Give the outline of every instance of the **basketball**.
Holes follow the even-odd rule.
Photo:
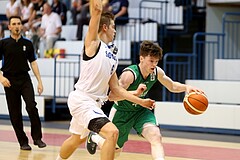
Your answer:
[[[185,95],[183,102],[185,110],[189,113],[193,115],[197,115],[201,114],[205,112],[208,106],[208,100],[205,94],[195,92],[191,92],[191,93]]]

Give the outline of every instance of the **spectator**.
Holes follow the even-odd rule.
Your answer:
[[[28,24],[29,19],[32,14],[33,10],[33,3],[31,3],[31,0],[21,0],[21,16],[22,14],[21,19],[22,17],[23,31],[24,33],[30,29],[29,26],[29,22]]]
[[[129,22],[128,17],[129,19],[128,10],[129,4],[128,0],[112,0],[109,4],[108,11],[111,11],[115,16],[115,24],[118,25],[123,25]]]
[[[43,5],[47,2],[44,0],[32,0],[33,6],[33,10],[32,14],[29,19],[30,26],[33,32],[37,32],[37,30],[41,23],[41,19],[43,14]]]
[[[77,15],[80,15],[83,7],[86,5],[84,4],[87,4],[89,0],[74,0],[72,3],[71,11],[72,17],[72,24],[76,25],[77,24],[77,20],[79,16]]]
[[[15,0],[9,0],[9,1],[6,6],[6,15],[8,19],[12,16],[21,16],[20,4],[19,1]]]
[[[61,19],[59,15],[51,10],[51,6],[47,3],[45,3],[43,7],[44,7],[43,12],[44,14],[42,18],[39,35],[40,37],[40,42],[39,46],[40,52],[40,57],[43,58],[44,56],[44,51],[53,48],[55,42],[60,36],[61,31],[62,31],[61,27],[62,27]]]
[[[81,12],[80,17],[77,21],[78,28],[77,31],[77,38],[78,40],[82,40],[83,36],[83,27],[84,25],[88,25],[89,23],[90,18],[89,9],[89,3],[87,3],[83,5],[81,9]],[[108,4],[109,0],[102,0],[102,4],[103,8],[107,8],[106,7]]]
[[[67,8],[65,4],[59,0],[53,0],[53,2],[51,6],[52,10],[52,12],[58,13],[60,15],[62,23],[62,25],[66,25],[67,19]]]
[[[43,5],[47,2],[44,0],[32,0],[33,6],[33,10],[32,14],[29,19],[29,25],[32,35],[32,40],[34,47],[36,53],[39,54],[40,54],[39,51],[38,46],[39,48],[39,37],[37,31],[38,33],[38,28],[40,27],[42,15],[43,15]]]

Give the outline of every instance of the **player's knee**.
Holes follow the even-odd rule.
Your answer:
[[[149,128],[145,130],[145,134],[144,135],[147,140],[148,138],[148,141],[152,144],[157,143],[161,143],[162,139],[162,137],[160,131],[158,127],[152,127],[150,128],[149,126]]]
[[[85,143],[86,138],[82,139],[81,139],[79,135],[77,135],[73,134],[68,140],[68,141],[71,147],[72,146],[74,148],[78,148],[80,144],[81,145],[84,141]]]
[[[117,128],[111,128],[111,129],[107,131],[106,135],[106,139],[108,139],[117,140],[119,133],[119,132]]]

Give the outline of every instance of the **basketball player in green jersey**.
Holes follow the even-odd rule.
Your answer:
[[[140,63],[137,65],[132,65],[124,69],[121,75],[119,80],[119,84],[130,92],[142,98],[145,98],[145,96],[157,80],[163,85],[170,91],[175,93],[186,92],[188,93],[193,91],[203,93],[203,91],[192,86],[187,85],[174,81],[169,77],[165,73],[161,68],[157,66],[158,62],[162,59],[162,50],[159,45],[149,41],[143,41],[140,48]],[[162,143],[162,138],[158,124],[154,114],[151,109],[147,109],[139,105],[126,100],[120,100],[115,94],[114,96],[110,94],[109,97],[110,99],[115,101],[110,113],[109,118],[115,124],[119,131],[119,135],[116,148],[116,152],[120,153],[124,143],[128,140],[128,136],[132,128],[134,128],[138,134],[144,137],[151,145],[152,159],[157,160],[164,160],[164,151]],[[96,150],[97,144],[101,149],[104,139],[95,133],[91,132],[88,137],[87,146],[89,153],[94,154]]]

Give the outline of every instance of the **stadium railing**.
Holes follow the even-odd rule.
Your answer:
[[[228,12],[223,14],[222,22],[223,28],[222,33],[214,33],[198,32],[194,34],[193,41],[193,53],[188,53],[188,55],[185,53],[168,53],[164,55],[163,63],[164,65],[163,69],[165,70],[167,75],[170,75],[173,79],[178,81],[183,82],[188,79],[209,80],[214,80],[214,64],[216,59],[239,59],[240,55],[240,44],[239,46],[240,40],[239,41],[240,34],[240,21],[239,19],[240,13],[234,13]],[[183,95],[178,97],[171,93],[168,96],[166,89],[163,89],[163,95],[162,99],[168,101],[182,101]],[[186,62],[186,57],[188,58]]]

